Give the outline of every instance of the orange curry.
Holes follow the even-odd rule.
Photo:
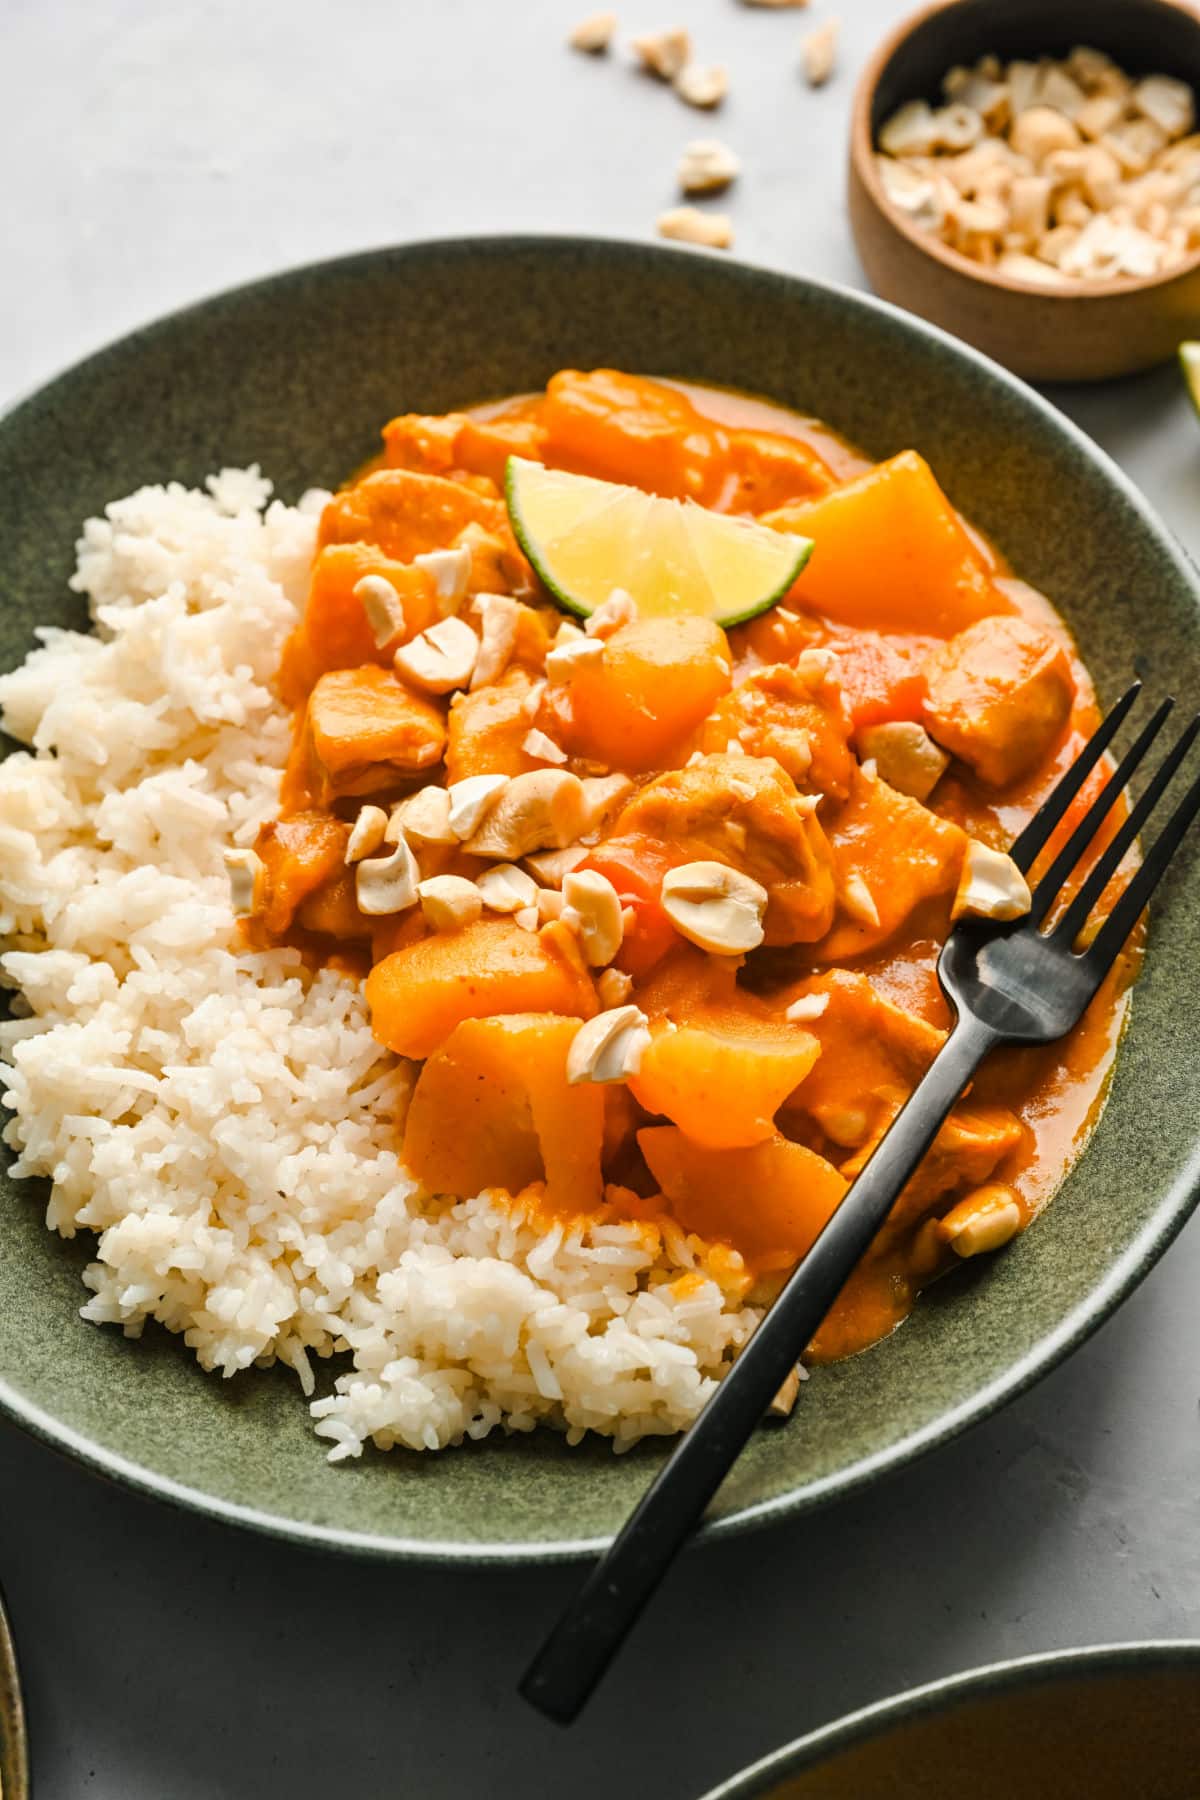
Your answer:
[[[765,1300],[810,1245],[943,1040],[950,1019],[934,973],[971,840],[1003,849],[1030,815],[1098,720],[1092,684],[1066,629],[1046,601],[1014,578],[951,506],[926,463],[911,450],[872,466],[816,422],[733,394],[602,371],[558,373],[543,394],[447,417],[399,416],[385,428],[383,455],[326,506],[304,619],[287,645],[280,684],[297,722],[279,818],[260,833],[247,931],[253,943],[289,942],[365,981],[373,1027],[383,1045],[420,1064],[404,1131],[403,1160],[435,1196],[500,1189],[533,1218],[657,1219],[741,1255],[747,1295]],[[840,1357],[878,1340],[907,1314],[919,1289],[976,1248],[991,1248],[1030,1221],[1058,1185],[1096,1116],[1121,1026],[1130,955],[1069,1039],[1048,1050],[997,1053],[956,1110],[810,1349],[814,1359]],[[554,604],[516,544],[501,492],[509,455],[737,513],[815,540],[811,560],[782,602],[728,633],[705,618],[640,618],[617,603],[584,632]],[[724,955],[689,938],[663,901],[664,876],[696,861],[741,871],[767,894],[759,948]],[[567,1079],[580,1023],[626,1005],[639,1009],[649,1033],[623,1079]],[[478,654],[470,671],[430,676],[425,632],[456,615],[477,634]],[[617,932],[589,930],[571,894],[608,896],[619,899]],[[385,898],[362,910],[362,869],[374,867]],[[1092,780],[1063,830],[1095,794]]]

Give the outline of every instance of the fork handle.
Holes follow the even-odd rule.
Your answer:
[[[765,1412],[768,1405],[820,1325],[996,1037],[985,1026],[964,1015],[812,1247],[801,1262],[698,1418],[681,1440],[606,1553],[586,1579],[523,1678],[520,1691],[531,1704],[563,1724],[575,1718]]]

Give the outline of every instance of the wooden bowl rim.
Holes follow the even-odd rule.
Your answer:
[[[875,50],[858,80],[852,105],[850,154],[852,169],[876,208],[893,229],[924,254],[951,272],[991,289],[1055,303],[1126,298],[1163,291],[1193,275],[1200,266],[1200,247],[1193,251],[1185,262],[1151,277],[1074,278],[1060,287],[1022,280],[973,261],[937,237],[910,224],[888,198],[878,175],[871,121],[872,102],[884,72],[904,43],[928,20],[962,6],[968,0],[931,0],[900,22]],[[1188,0],[1148,0],[1149,4],[1186,18],[1200,37],[1200,17]],[[1119,0],[1105,0],[1111,7]]]

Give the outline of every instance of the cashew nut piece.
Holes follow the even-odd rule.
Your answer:
[[[402,833],[388,856],[360,861],[356,866],[355,883],[357,904],[361,912],[371,917],[389,916],[408,909],[417,903],[420,874],[416,858]]]
[[[401,828],[407,837],[429,844],[451,844],[459,841],[451,823],[451,802],[449,790],[431,783],[403,800],[393,811],[392,824]]]
[[[632,595],[620,588],[614,588],[605,601],[586,619],[585,630],[588,636],[605,640],[625,625],[635,622],[639,616],[638,607]]]
[[[472,566],[471,552],[467,546],[418,554],[414,559],[414,566],[428,573],[433,580],[437,609],[443,617],[455,612],[467,594]]]
[[[566,1068],[568,1084],[578,1084],[583,1082],[610,1083],[622,1081],[638,1073],[644,1054],[651,1041],[647,1016],[636,1005],[624,1005],[600,1013],[579,1027],[568,1052]]]
[[[569,682],[581,669],[598,665],[604,657],[604,644],[601,639],[587,636],[580,632],[564,638],[561,629],[546,657],[545,668],[548,681],[558,684]]]
[[[373,805],[364,805],[360,809],[351,831],[344,855],[345,865],[352,865],[374,854],[384,842],[389,823],[388,814],[380,807]]]
[[[950,757],[938,747],[920,723],[909,721],[895,721],[864,728],[858,732],[858,747],[864,758],[875,762],[878,773],[893,789],[922,801],[928,797],[949,764]]]
[[[550,888],[560,888],[565,876],[574,871],[587,858],[588,849],[580,843],[563,849],[543,852],[530,855],[525,860],[539,882]]]
[[[462,876],[441,874],[422,881],[417,886],[423,916],[436,932],[446,933],[456,931],[478,919],[483,910],[483,900],[475,883]]]
[[[449,807],[448,814],[449,827],[454,839],[464,841],[473,835],[490,809],[509,784],[510,778],[499,774],[486,774],[466,778],[451,785],[447,790]]]
[[[611,775],[602,777],[589,777],[582,780],[584,799],[584,819],[580,832],[590,834],[598,832],[618,806],[633,791],[634,783],[630,777],[623,775]]]
[[[227,849],[224,853],[224,862],[229,882],[231,906],[235,917],[249,917],[259,908],[265,876],[265,866],[256,852],[250,849]]]
[[[554,765],[563,765],[568,760],[566,751],[544,732],[535,728],[528,733],[522,742],[521,748],[529,757]]]
[[[737,869],[712,861],[695,861],[668,871],[662,882],[661,905],[674,926],[686,939],[715,954],[741,954],[758,947],[763,942],[763,920],[769,896],[765,888]]]
[[[406,618],[402,602],[391,582],[379,575],[365,575],[354,585],[354,596],[361,602],[377,648],[381,648],[406,630]]]
[[[628,974],[613,967],[603,969],[596,981],[596,993],[604,1009],[614,1009],[628,1003],[633,993],[633,980]]]
[[[937,1235],[963,1259],[998,1248],[1017,1234],[1021,1225],[1021,1207],[1013,1189],[1002,1183],[992,1183],[979,1188],[957,1203],[937,1224]]]
[[[620,948],[624,933],[621,901],[613,884],[599,871],[585,870],[565,876],[562,889],[564,904],[562,919],[577,934],[586,961],[594,967],[603,967],[612,961]]]
[[[496,913],[515,913],[528,906],[536,906],[539,892],[536,882],[527,872],[510,863],[499,863],[484,871],[477,879],[476,885],[485,906]]]
[[[880,924],[880,917],[877,904],[865,879],[860,872],[853,870],[844,877],[840,898],[843,909],[854,922],[876,930]]]
[[[518,602],[507,595],[484,594],[476,597],[475,603],[481,622],[481,636],[479,649],[470,681],[472,691],[497,680],[507,667],[515,649],[520,608]]]
[[[1014,920],[1027,914],[1031,907],[1031,893],[1025,877],[1007,853],[995,850],[970,837],[968,841],[962,872],[952,908],[952,916],[955,920],[966,914],[1002,921]]]
[[[578,777],[564,770],[542,769],[512,777],[465,846],[470,853],[513,862],[535,850],[562,848],[574,842],[580,835],[585,807],[584,788]]]
[[[829,995],[824,993],[813,993],[799,998],[788,1006],[784,1015],[787,1021],[793,1023],[806,1023],[821,1017],[827,1009],[829,1002]]]
[[[481,645],[477,635],[466,622],[454,616],[447,616],[395,651],[394,666],[397,674],[417,687],[429,693],[441,694],[468,686]]]

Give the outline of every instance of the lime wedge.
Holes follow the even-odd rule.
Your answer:
[[[522,549],[544,584],[564,607],[585,617],[597,609],[616,587],[630,593],[643,617],[699,615],[727,627],[762,613],[787,592],[812,553],[812,540],[776,531],[752,520],[715,513],[690,502],[651,496],[636,488],[546,468],[535,462],[512,456],[507,462],[506,491],[510,521]]]
[[[1200,412],[1200,341],[1184,341],[1179,347],[1178,356],[1191,399],[1198,412]]]

